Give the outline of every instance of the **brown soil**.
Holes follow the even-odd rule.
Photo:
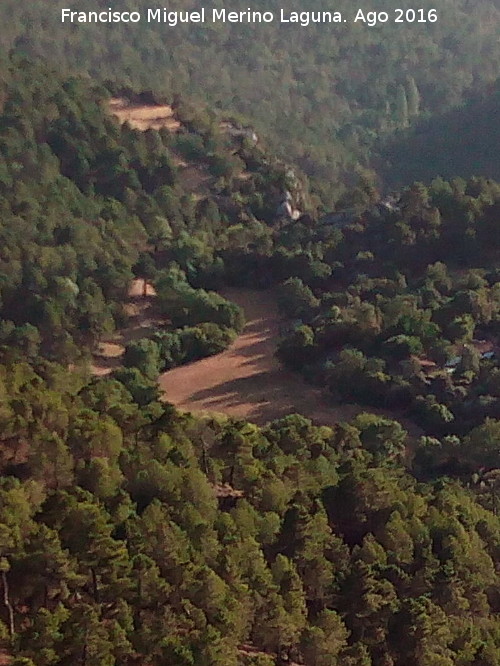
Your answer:
[[[245,311],[247,323],[242,333],[229,349],[216,356],[168,371],[161,376],[159,382],[165,399],[181,410],[197,412],[218,412],[233,417],[245,419],[261,425],[291,413],[301,413],[319,425],[330,425],[354,418],[357,414],[366,411],[398,419],[416,435],[415,426],[388,412],[355,405],[333,406],[327,403],[322,391],[308,384],[297,375],[283,368],[274,356],[280,320],[274,296],[271,292],[229,289],[224,292],[224,296],[240,305]]]
[[[132,281],[128,294],[128,301],[123,307],[129,319],[127,326],[100,342],[93,358],[93,362],[90,369],[93,375],[100,376],[105,376],[121,366],[121,358],[126,346],[129,342],[150,336],[155,331],[164,323],[163,319],[157,315],[153,306],[156,293],[152,285],[146,283],[146,293],[144,293],[144,280],[137,279]]]
[[[409,420],[389,411],[353,404],[331,405],[321,390],[308,384],[297,374],[284,369],[274,356],[279,335],[280,319],[274,294],[270,291],[259,291],[244,289],[226,289],[223,295],[243,308],[247,322],[242,333],[227,350],[218,355],[165,372],[158,379],[165,400],[174,404],[179,410],[200,413],[219,413],[231,417],[241,418],[262,425],[291,413],[301,413],[318,425],[333,425],[341,421],[348,421],[364,411],[399,420],[413,438],[423,433]],[[131,341],[149,336],[167,322],[155,313],[154,302],[156,292],[148,283],[144,294],[144,279],[132,281],[125,309],[129,317],[128,326],[101,342],[94,356],[91,372],[97,376],[105,376],[121,366],[121,359],[126,345]]]
[[[109,110],[122,124],[126,122],[134,129],[145,131],[149,129],[159,130],[165,128],[172,132],[177,132],[180,127],[180,123],[175,117],[171,106],[167,105],[141,105],[132,103],[123,98],[112,98],[109,103]]]

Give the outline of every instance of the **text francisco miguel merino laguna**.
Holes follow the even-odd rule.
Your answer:
[[[280,23],[297,24],[305,27],[312,23],[342,23],[343,19],[340,12],[332,11],[288,11],[281,9],[278,17],[272,11],[254,11],[250,9],[243,11],[231,11],[224,8],[207,10],[203,7],[196,11],[170,11],[165,8],[149,9],[144,13],[137,11],[115,11],[111,9],[100,11],[76,11],[71,9],[63,8],[61,12],[61,19],[63,23],[138,23],[145,19],[148,23],[163,23],[173,27],[183,23],[244,23],[249,24],[256,23],[272,23],[278,19]]]

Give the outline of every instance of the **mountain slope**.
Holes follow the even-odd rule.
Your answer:
[[[170,27],[163,24],[111,25],[62,25],[59,12],[65,0],[34,0],[29,3],[5,0],[0,7],[3,31],[0,41],[4,55],[13,47],[37,57],[46,57],[74,71],[83,71],[98,79],[128,84],[137,89],[156,88],[171,97],[177,92],[206,104],[250,117],[260,132],[273,142],[274,150],[298,163],[309,174],[318,178],[324,191],[338,190],[338,181],[344,172],[367,160],[375,136],[403,127],[419,115],[442,113],[463,101],[471,90],[479,89],[495,80],[500,74],[500,45],[497,32],[500,7],[492,0],[472,4],[464,0],[440,2],[437,23],[387,24],[373,28],[349,22],[338,27],[317,23],[307,27],[283,26],[278,23],[253,25],[207,24]],[[279,15],[279,2],[254,2],[253,10],[271,10]],[[335,6],[349,19],[354,18],[352,2],[341,0]],[[119,8],[144,10],[148,5],[147,0],[126,1]],[[177,0],[168,7],[172,10],[193,9],[187,0]],[[307,0],[305,10],[324,10],[320,0]],[[385,5],[389,10],[412,3],[392,0]],[[86,1],[84,10],[102,9],[100,2]],[[237,0],[233,9],[247,9],[247,3]],[[428,10],[435,4],[426,0],[418,5]],[[208,10],[217,3],[207,3]]]
[[[382,148],[381,153],[389,164],[381,167],[387,184],[396,187],[411,180],[420,180],[428,182],[437,176],[446,178],[480,176],[500,180],[500,164],[498,157],[500,150],[500,84],[491,87],[484,95],[478,96],[468,103],[441,116],[437,116],[419,124],[412,130],[394,137]]]

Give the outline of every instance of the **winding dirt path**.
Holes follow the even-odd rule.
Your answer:
[[[196,412],[217,412],[251,421],[260,425],[292,413],[301,413],[319,425],[330,425],[353,418],[358,414],[365,411],[400,420],[407,429],[413,429],[404,420],[381,410],[355,405],[332,406],[326,403],[320,390],[308,384],[298,375],[283,368],[274,356],[279,330],[280,318],[273,292],[236,289],[228,289],[222,293],[225,297],[241,306],[245,311],[247,323],[242,333],[228,349],[220,354],[188,365],[179,367],[162,374],[159,381],[165,399],[181,410]]]

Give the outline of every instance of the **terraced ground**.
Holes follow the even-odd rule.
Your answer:
[[[143,104],[135,104],[123,98],[112,98],[109,102],[109,112],[116,117],[122,125],[125,121],[134,129],[145,131],[149,129],[159,130],[164,128],[172,132],[178,131],[180,127],[180,123],[175,117],[173,109],[169,105]]]

